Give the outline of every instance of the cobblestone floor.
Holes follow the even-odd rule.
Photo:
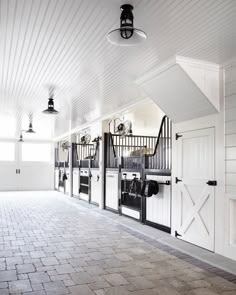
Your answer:
[[[128,294],[137,295],[176,295],[180,294],[199,295],[212,295],[217,294],[236,295],[236,284],[213,273],[168,253],[159,247],[134,235],[118,226],[104,217],[95,215],[85,208],[79,209],[63,201],[63,197],[52,193],[25,193],[0,193],[0,295],[10,294],[39,295],[62,295],[66,294],[90,295],[94,294],[101,295],[124,295]]]

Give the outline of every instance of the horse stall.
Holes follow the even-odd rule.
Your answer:
[[[73,143],[72,154],[73,152],[73,159],[72,163],[73,167],[73,195],[76,197],[80,197],[78,198],[88,202],[90,201],[90,150],[93,146],[92,144],[82,143]]]
[[[106,167],[105,188],[105,208],[130,217],[142,222],[169,232],[170,228],[171,196],[171,123],[168,117],[164,116],[162,120],[158,136],[123,135],[107,133],[105,136],[106,155],[105,162]]]
[[[99,167],[99,137],[91,143],[73,143],[72,147],[73,157],[73,195],[78,197],[81,199],[94,204],[99,205],[100,201],[101,183],[101,179]]]

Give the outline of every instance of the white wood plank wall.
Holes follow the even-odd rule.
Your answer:
[[[228,205],[227,207],[229,211],[225,213],[229,215],[228,222],[228,241],[229,245],[236,246],[236,62],[225,68],[225,191]]]

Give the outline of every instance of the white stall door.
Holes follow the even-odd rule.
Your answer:
[[[100,172],[98,171],[91,171],[91,202],[96,204],[99,205],[101,201],[101,181]]]
[[[214,180],[214,128],[209,128],[195,131],[181,133],[181,137],[176,141],[177,147],[177,178],[176,189],[177,195],[172,197],[177,199],[177,207],[173,208],[173,212],[176,222],[176,234],[179,238],[194,244],[213,251],[214,249],[214,209],[215,187],[207,184],[208,180]]]
[[[79,169],[73,169],[73,195],[75,196],[79,196]]]
[[[107,172],[106,175],[106,192],[105,205],[106,207],[117,211],[118,209],[118,172]]]
[[[146,199],[146,220],[154,223],[168,227],[172,226],[171,225],[171,187],[170,185],[166,185],[160,184],[159,186],[159,190],[158,194]],[[155,181],[160,182],[162,183],[168,181],[166,180],[170,181],[170,176],[161,176],[147,175],[146,179],[157,180]]]

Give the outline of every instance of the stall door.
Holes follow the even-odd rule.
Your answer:
[[[159,190],[158,194],[146,199],[146,221],[149,222],[156,224],[156,226],[160,228],[169,232],[171,225],[171,187],[170,185],[166,185],[164,184],[166,181],[170,181],[171,176],[165,176],[147,175],[145,179],[149,179],[154,180],[162,184],[159,184]]]
[[[119,200],[118,193],[118,172],[107,172],[106,175],[106,190],[105,205],[107,209],[114,209],[112,210],[118,211],[118,204]]]
[[[176,177],[177,207],[172,209],[176,216],[176,224],[175,235],[179,238],[212,251],[214,250],[214,200],[215,196],[214,169],[214,128],[204,129],[178,134],[180,137],[176,140],[177,148],[177,173]]]
[[[91,202],[96,204],[99,205],[101,200],[101,181],[100,172],[98,171],[91,171]]]

